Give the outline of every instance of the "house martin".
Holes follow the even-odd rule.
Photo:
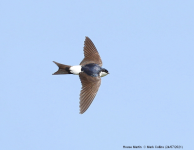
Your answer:
[[[79,75],[82,85],[82,88],[80,94],[80,114],[82,114],[88,109],[96,95],[101,84],[101,77],[103,77],[109,74],[108,70],[104,68],[102,68],[102,61],[98,52],[95,46],[89,37],[86,37],[84,43],[84,58],[81,62],[80,65],[73,66],[61,64],[54,61],[53,62],[60,68],[52,75],[69,74]]]

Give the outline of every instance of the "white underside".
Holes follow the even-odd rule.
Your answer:
[[[75,65],[77,66],[73,66],[69,68],[70,72],[76,75],[80,75],[79,74],[81,71],[81,65]]]
[[[100,76],[103,77],[107,75],[107,73],[105,72],[100,72]]]

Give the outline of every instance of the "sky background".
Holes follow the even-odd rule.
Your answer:
[[[100,0],[96,1],[60,0],[53,1],[49,0],[9,0],[0,2],[0,111],[0,150],[66,150],[70,149],[95,150],[115,150],[124,149],[123,146],[181,145],[184,149],[189,150],[193,149],[194,129],[194,6],[194,0],[138,0],[106,1]],[[85,36],[90,37],[99,51],[105,68],[111,73],[107,76],[102,78],[102,83],[97,95],[90,107],[83,115],[79,114],[79,96],[81,88],[81,83],[77,75],[51,76],[58,68],[52,61],[70,65],[78,65],[83,58],[83,49]]]

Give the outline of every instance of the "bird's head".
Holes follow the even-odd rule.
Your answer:
[[[109,74],[108,70],[104,68],[103,67],[100,73],[100,76],[103,77]]]

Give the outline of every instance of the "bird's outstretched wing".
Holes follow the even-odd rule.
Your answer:
[[[82,66],[90,63],[94,63],[100,65],[98,66],[102,66],[102,61],[98,52],[95,46],[89,37],[86,37],[85,41],[84,42],[84,55],[85,57],[80,64],[81,66],[82,64]]]
[[[99,77],[95,77],[89,76],[85,73],[83,72],[82,71],[79,75],[82,85],[82,89],[80,95],[80,114],[82,114],[88,109],[96,95],[101,83],[101,78]]]

